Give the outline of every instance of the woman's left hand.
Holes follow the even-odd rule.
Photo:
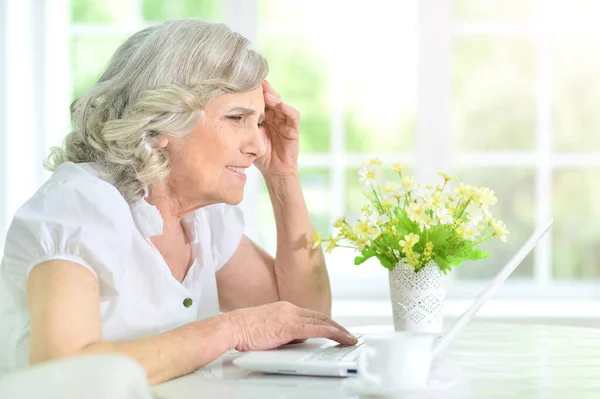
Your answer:
[[[265,80],[262,85],[265,102],[265,106],[264,135],[263,139],[266,147],[266,151],[264,155],[253,162],[265,177],[272,176],[289,176],[297,173],[298,169],[297,163],[299,150],[299,126],[300,114],[296,109],[284,103],[278,93],[273,90],[269,83]]]

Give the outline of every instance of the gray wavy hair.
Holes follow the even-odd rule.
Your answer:
[[[147,187],[152,181],[167,177],[171,169],[167,151],[156,146],[156,142],[164,135],[181,137],[187,135],[202,114],[202,110],[210,99],[222,93],[248,91],[260,86],[268,72],[268,64],[261,55],[249,48],[249,41],[223,24],[191,19],[167,22],[141,30],[128,39],[117,49],[99,80],[85,93],[71,104],[72,131],[67,135],[61,147],[53,147],[45,163],[46,168],[52,171],[64,162],[93,162],[101,165],[102,177],[111,181],[129,203],[143,197]]]

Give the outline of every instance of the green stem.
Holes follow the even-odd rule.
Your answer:
[[[488,240],[495,235],[491,234],[489,236],[485,236],[479,240],[465,247],[460,248],[460,252],[461,251],[472,248],[475,246],[480,244]],[[449,254],[450,255],[454,255],[458,252],[454,251],[456,252]]]
[[[358,249],[357,247],[344,245],[337,245],[336,243],[336,247],[344,248],[348,248],[356,250]]]

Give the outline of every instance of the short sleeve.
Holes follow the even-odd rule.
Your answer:
[[[123,260],[131,247],[133,222],[128,204],[115,187],[100,178],[89,175],[61,179],[53,177],[27,202],[18,210],[8,230],[4,255],[4,259],[9,276],[20,286],[24,286],[31,270],[37,265],[52,260],[68,260],[79,264],[93,272],[99,280],[101,299],[115,295],[119,290],[119,285],[125,270]]]
[[[210,249],[215,267],[216,272],[229,261],[238,248],[244,233],[244,221],[242,212],[237,206],[233,206],[226,204],[216,204],[201,208],[204,212],[208,225],[210,240]]]

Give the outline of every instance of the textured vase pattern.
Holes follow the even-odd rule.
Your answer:
[[[404,331],[434,333],[441,333],[443,321],[442,312],[445,295],[445,276],[434,261],[430,261],[421,271],[415,272],[399,264],[389,272],[390,292],[393,314],[395,331]]]

